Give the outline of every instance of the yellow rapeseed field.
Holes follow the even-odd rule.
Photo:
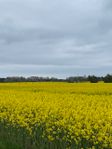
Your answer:
[[[0,140],[7,140],[17,145],[21,149],[112,149],[112,84],[96,83],[98,84],[82,83],[54,83],[8,83],[0,84]]]

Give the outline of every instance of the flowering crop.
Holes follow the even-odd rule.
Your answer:
[[[0,84],[0,131],[1,133],[0,138],[2,137],[18,144],[21,144],[20,148],[23,149],[78,149],[82,148],[95,149],[103,148],[107,149],[112,148],[112,84],[97,83],[99,84],[81,83],[69,83],[15,83],[6,83],[4,84]]]

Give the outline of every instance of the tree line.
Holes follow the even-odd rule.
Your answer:
[[[84,76],[68,77],[66,80],[68,80],[68,82],[86,82],[97,83],[101,81],[103,81],[105,83],[112,83],[112,75],[108,74],[105,76],[103,76],[99,77],[94,75]]]
[[[103,76],[99,77],[94,75],[84,76],[74,76],[68,77],[65,79],[61,79],[53,77],[40,77],[36,76],[26,77],[12,77],[0,78],[0,82],[5,82],[3,83],[8,82],[65,82],[72,83],[85,82],[98,83],[96,82],[102,81],[106,83],[112,83],[112,75],[110,74],[105,75],[107,76]]]

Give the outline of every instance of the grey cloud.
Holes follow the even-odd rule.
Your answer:
[[[35,74],[35,73],[51,75],[54,74],[62,76],[76,74],[80,73],[83,74],[93,73],[98,74],[103,73],[107,73],[111,72],[112,62],[111,58],[112,52],[112,45],[111,41],[112,37],[112,24],[111,17],[112,15],[110,7],[111,7],[111,0],[98,0],[75,0],[77,1],[59,0],[55,1],[49,0],[16,0],[18,1],[10,0],[1,0],[0,3],[0,65],[1,69],[4,74]],[[31,73],[27,72],[30,71]]]

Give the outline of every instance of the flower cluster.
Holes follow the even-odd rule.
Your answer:
[[[112,88],[111,84],[105,84],[101,83],[97,84],[83,83],[76,84],[58,83],[15,83],[11,84],[7,83],[5,84],[0,84],[0,118],[1,130],[3,125],[12,133],[12,127],[14,128],[13,131],[17,130],[16,131],[17,134],[21,133],[21,137],[23,135],[21,130],[24,130],[27,137],[29,136],[32,139],[33,145],[38,146],[39,143],[48,142],[60,149],[61,148],[75,148],[79,149],[80,148],[112,148]]]

